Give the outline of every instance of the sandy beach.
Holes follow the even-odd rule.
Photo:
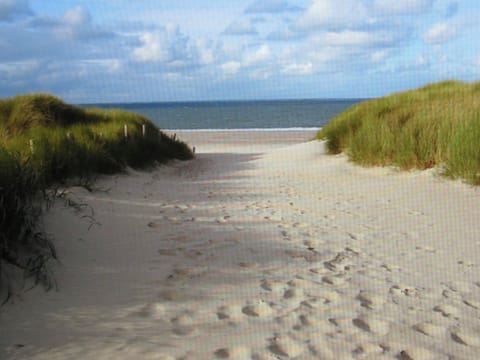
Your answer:
[[[196,159],[185,162],[173,162],[148,172],[136,171],[98,179],[95,193],[81,188],[69,189],[69,198],[79,204],[89,204],[77,212],[59,200],[45,216],[46,229],[53,238],[61,262],[53,267],[59,290],[45,293],[40,287],[17,295],[0,310],[0,359],[442,359],[474,359],[480,357],[480,190],[436,175],[434,170],[401,172],[388,168],[364,168],[350,164],[344,155],[326,156],[323,142],[311,141],[316,131],[291,131],[199,132],[177,131],[177,136],[196,148]]]

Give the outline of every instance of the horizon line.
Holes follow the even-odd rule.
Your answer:
[[[120,102],[99,102],[97,103],[93,102],[75,103],[75,105],[83,106],[98,105],[114,105],[118,104],[127,105],[136,105],[157,103],[170,104],[195,103],[224,103],[261,102],[270,102],[293,101],[364,101],[372,99],[376,97],[354,97],[350,98],[346,97],[334,97],[330,98],[324,97],[326,98],[289,98],[267,99],[224,99],[202,100],[162,100],[142,101]]]

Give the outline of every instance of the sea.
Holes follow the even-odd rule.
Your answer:
[[[268,100],[246,101],[214,101],[192,102],[159,102],[141,103],[87,104],[82,106],[106,108],[117,108],[138,113],[145,116],[161,129],[168,130],[197,130],[201,131],[216,130],[311,130],[321,128],[335,116],[364,99],[309,99],[305,100]]]

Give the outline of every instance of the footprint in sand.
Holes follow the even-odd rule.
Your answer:
[[[270,350],[273,354],[281,356],[285,356],[289,358],[293,358],[301,355],[307,351],[307,347],[306,345],[295,340],[288,336],[279,336],[272,339],[271,344],[269,347]]]
[[[302,289],[294,288],[289,289],[285,290],[283,297],[286,300],[296,300],[303,299],[304,297],[304,293]]]
[[[319,275],[325,274],[329,272],[329,270],[323,267],[314,267],[316,268],[311,268],[308,270],[312,273],[317,274],[321,274]]]
[[[380,355],[384,353],[385,349],[381,346],[377,344],[370,343],[366,343],[358,346],[353,352],[355,355],[363,357],[372,357]]]
[[[159,297],[164,300],[169,301],[175,302],[178,301],[184,301],[188,299],[188,295],[184,292],[173,289],[166,289],[168,290],[164,290],[159,293]]]
[[[480,338],[478,332],[473,331],[465,329],[456,329],[451,332],[451,338],[456,342],[463,345],[469,346],[473,346],[477,347],[480,346]]]
[[[321,249],[325,242],[321,240],[307,240],[303,241],[303,244],[309,248],[316,250]]]
[[[242,315],[242,308],[239,306],[230,305],[226,305],[218,308],[217,313],[216,313],[219,320],[226,320],[224,319],[235,320],[240,319]]]
[[[234,347],[230,348],[222,348],[217,350],[214,354],[217,358],[224,359],[235,359],[240,360],[247,359],[251,359],[250,354],[251,353],[249,348],[244,347]]]
[[[471,284],[467,283],[469,282],[456,281],[455,282],[443,283],[441,284],[443,285],[453,292],[459,292],[468,293],[472,290],[471,288]]]
[[[162,225],[158,222],[149,222],[147,226],[151,228],[160,228]]]
[[[166,314],[164,305],[160,303],[152,303],[144,306],[137,312],[133,313],[136,315],[142,317],[156,319],[156,320],[163,319],[165,318]]]
[[[401,360],[427,360],[434,359],[434,354],[433,354],[428,350],[424,348],[417,347],[415,348],[411,348],[403,350],[398,354],[397,358]]]
[[[256,268],[258,267],[258,263],[252,262],[239,262],[238,265],[239,267],[247,269],[251,269]]]
[[[377,319],[367,316],[360,316],[352,321],[355,326],[365,331],[380,335],[386,335],[389,331],[389,326],[388,322]]]
[[[283,282],[276,280],[271,280],[263,279],[260,286],[264,289],[273,292],[275,292],[283,290],[285,288],[285,284]]]
[[[176,256],[177,252],[177,249],[160,249],[157,251],[160,255],[165,256]]]
[[[255,302],[244,307],[243,306],[242,312],[247,315],[253,317],[265,317],[270,315],[274,312],[273,311],[270,305],[264,301],[260,300]]]
[[[314,313],[310,315],[300,315],[299,317],[300,323],[303,327],[308,328],[310,337],[312,340],[316,337],[323,338],[324,334],[330,333],[336,331],[336,325],[324,317],[321,317],[319,313]]]
[[[413,326],[413,328],[417,331],[425,335],[433,337],[437,337],[441,336],[446,332],[446,328],[441,326],[435,325],[431,323],[420,323]]]
[[[171,319],[170,320],[172,324],[183,326],[192,326],[194,322],[194,320],[190,314],[188,313],[183,313],[185,314],[181,314]]]
[[[394,295],[403,296],[413,297],[418,296],[420,290],[412,286],[402,285],[394,285],[390,288],[389,292]]]
[[[196,335],[197,331],[197,330],[195,327],[191,326],[176,326],[172,331],[173,334],[179,336],[184,337]]]
[[[308,309],[316,310],[317,311],[328,308],[329,301],[319,298],[310,298],[312,299],[305,300],[301,302],[301,305],[307,308]]]
[[[382,307],[385,303],[385,298],[377,294],[369,292],[364,291],[360,291],[360,292],[357,296],[357,298],[360,302],[362,307],[364,307],[370,309],[374,309]]]
[[[325,269],[326,268],[334,272],[345,272],[351,270],[353,263],[351,259],[355,254],[355,253],[351,251],[346,250],[341,252],[340,252],[332,259],[328,261],[324,262]]]
[[[439,305],[435,306],[433,310],[441,314],[445,317],[458,317],[459,313],[459,311],[456,307],[446,304],[441,304],[443,305]]]
[[[335,354],[329,347],[327,343],[323,338],[324,334],[318,333],[316,334],[312,334],[308,343],[308,347],[311,352],[315,355],[315,359],[324,359],[326,360],[335,359],[339,358]],[[312,358],[310,355],[305,358]]]
[[[475,300],[470,298],[466,298],[462,301],[468,306],[478,310],[480,309],[480,301]]]
[[[333,286],[338,287],[344,286],[346,284],[346,280],[342,277],[338,276],[323,276],[322,278],[322,282],[329,285]]]

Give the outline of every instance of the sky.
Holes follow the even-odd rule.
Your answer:
[[[0,0],[0,97],[8,97],[23,93],[47,92],[73,103],[227,100],[260,99],[361,98],[377,97],[443,80],[478,81],[480,76],[480,1],[474,0],[191,0]]]

